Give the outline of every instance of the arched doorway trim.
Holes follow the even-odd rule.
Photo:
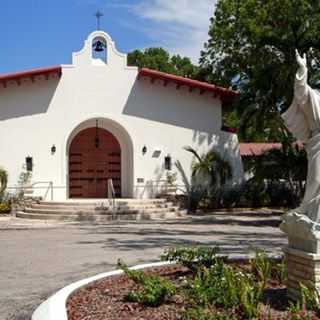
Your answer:
[[[83,130],[88,128],[95,127],[97,118],[98,119],[99,127],[108,131],[114,135],[118,141],[120,145],[121,149],[121,182],[122,198],[133,198],[133,146],[132,140],[130,136],[125,128],[115,121],[107,118],[95,117],[84,121],[77,125],[71,132],[66,142],[65,151],[66,149],[66,170],[67,192],[67,198],[70,198],[69,193],[69,153],[70,145],[73,140],[77,134]]]

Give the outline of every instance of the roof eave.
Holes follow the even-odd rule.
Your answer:
[[[50,75],[56,75],[61,78],[62,72],[62,67],[60,66],[53,66],[55,67],[39,68],[21,72],[5,74],[1,75],[0,73],[0,82],[5,88],[7,84],[7,83],[13,81],[18,82],[16,83],[20,84],[22,79],[30,79],[33,81],[36,77],[41,76],[45,76],[48,81]]]
[[[239,92],[204,82],[170,74],[150,69],[144,68],[140,68],[138,75],[138,79],[141,79],[143,77],[147,77],[151,78],[152,84],[156,80],[162,80],[165,87],[169,83],[175,83],[178,90],[182,86],[188,86],[191,92],[194,89],[198,89],[201,95],[207,92],[212,92],[214,97],[218,96],[223,100],[231,100],[239,96]]]

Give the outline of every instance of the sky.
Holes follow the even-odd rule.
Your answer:
[[[99,8],[104,14],[101,20],[101,29],[107,32],[114,40],[119,51],[127,53],[135,49],[142,49],[150,47],[163,47],[171,53],[177,53],[191,58],[193,62],[197,62],[204,43],[208,38],[209,20],[213,14],[216,0],[0,0],[0,74],[37,68],[71,63],[71,53],[80,50],[88,34],[96,29],[97,25],[94,14]]]

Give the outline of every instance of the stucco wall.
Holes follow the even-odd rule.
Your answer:
[[[47,80],[40,78],[34,82],[28,81],[19,86],[13,82],[6,88],[0,88],[0,165],[9,170],[9,185],[15,185],[22,170],[26,156],[31,155],[34,161],[32,182],[45,181],[53,181],[55,200],[66,198],[68,181],[68,147],[72,135],[83,128],[95,125],[95,119],[99,119],[99,126],[113,130],[124,150],[122,162],[123,166],[122,189],[125,197],[145,197],[152,196],[150,186],[156,184],[154,180],[165,179],[164,156],[171,154],[173,161],[180,160],[187,174],[190,175],[191,155],[183,150],[183,146],[191,146],[204,153],[215,145],[228,156],[234,165],[235,179],[241,178],[242,174],[236,135],[221,132],[221,101],[207,94],[200,95],[197,91],[191,92],[182,86],[178,91],[174,85],[163,86],[161,82],[152,83],[147,79],[137,80],[138,69],[126,67],[126,56],[117,52],[111,39],[105,33],[97,32],[89,36],[82,51],[73,55],[73,65],[63,67],[61,79],[55,78]],[[108,65],[94,65],[90,56],[92,39],[97,35],[104,36],[108,44]],[[53,143],[56,147],[56,153],[52,155],[50,150]],[[154,157],[154,150],[161,150],[159,157]],[[38,195],[44,195],[46,189],[38,189]],[[147,153],[143,156],[142,151],[143,146],[147,146]],[[143,178],[145,183],[138,183],[137,178]]]

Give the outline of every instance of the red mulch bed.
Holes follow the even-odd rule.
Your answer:
[[[67,305],[68,320],[153,320],[181,320],[181,314],[187,307],[186,303],[183,298],[179,296],[175,296],[171,298],[164,304],[156,308],[148,307],[140,304],[125,301],[125,297],[130,291],[139,288],[136,284],[125,275],[120,275],[99,280],[77,290],[68,298]],[[289,304],[286,294],[286,289],[284,285],[279,284],[277,280],[270,280],[263,299],[264,303],[268,303],[271,308],[272,320],[284,320],[289,318],[286,310]],[[189,276],[190,274],[187,269],[177,266],[170,265],[162,267],[146,269],[146,273],[157,274],[178,283],[182,276]],[[259,320],[268,320],[269,309],[264,305],[262,305]],[[320,319],[313,315],[312,320]],[[247,269],[243,265],[242,268]]]

